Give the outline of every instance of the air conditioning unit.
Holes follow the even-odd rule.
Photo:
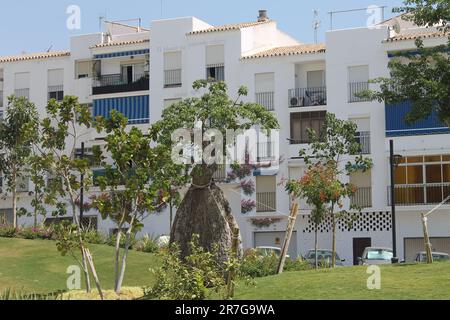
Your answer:
[[[293,107],[303,107],[304,105],[304,97],[292,97],[290,101],[290,106]]]

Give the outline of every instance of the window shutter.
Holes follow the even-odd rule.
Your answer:
[[[370,118],[356,118],[350,120],[356,124],[358,128],[357,129],[358,132],[370,132]]]
[[[28,73],[16,73],[15,76],[15,89],[26,89],[30,88],[30,74]]]
[[[270,92],[274,92],[275,90],[274,77],[274,73],[261,73],[255,75],[255,92],[257,93]]]
[[[208,66],[213,65],[223,65],[225,61],[224,50],[224,46],[222,45],[211,45],[206,47],[206,63]]]
[[[55,69],[51,70],[48,70],[48,86],[58,86],[63,85],[64,81],[64,70],[62,69]]]
[[[168,52],[164,53],[164,70],[177,70],[182,68],[182,60],[181,51],[178,51],[174,52]]]
[[[369,67],[366,65],[362,66],[355,66],[349,67],[348,72],[349,70],[349,81],[350,83],[363,82],[368,82],[369,78]]]

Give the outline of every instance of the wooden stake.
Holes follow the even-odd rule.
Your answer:
[[[283,273],[284,268],[286,259],[286,255],[287,255],[292,235],[295,225],[296,220],[298,213],[298,207],[299,207],[298,203],[295,203],[292,208],[290,213],[289,220],[287,228],[286,233],[284,244],[282,249],[281,254],[280,260],[277,272],[279,274]]]
[[[98,276],[96,272],[95,265],[94,265],[92,256],[89,249],[87,248],[85,248],[83,249],[86,255],[91,271],[98,290],[101,300],[104,300],[104,296],[101,287],[100,282]]]
[[[229,271],[228,275],[227,284],[227,300],[233,298],[235,293],[235,286],[234,282],[236,275],[236,271],[234,267],[232,267]],[[232,258],[238,258],[239,246],[239,239],[240,229],[237,227],[233,229],[232,248]]]
[[[427,257],[427,262],[428,264],[432,264],[433,263],[432,248],[429,237],[428,227],[427,220],[428,220],[427,216],[423,213],[421,213],[422,217],[423,228],[425,245]]]

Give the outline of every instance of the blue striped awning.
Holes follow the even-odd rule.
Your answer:
[[[148,49],[143,49],[141,50],[137,50],[127,51],[108,53],[102,54],[98,54],[94,55],[94,59],[102,59],[120,57],[129,56],[144,55],[149,53],[151,51]]]
[[[129,119],[128,124],[147,124],[150,122],[149,111],[149,95],[144,95],[142,96],[136,96],[115,98],[99,99],[93,101],[93,112],[94,117],[101,116],[108,118],[110,114],[111,110],[116,110],[121,113]]]

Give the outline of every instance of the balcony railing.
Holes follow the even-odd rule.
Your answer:
[[[304,107],[317,106],[322,106],[327,105],[327,91],[326,87],[317,87],[315,88],[297,88],[289,90],[289,98],[290,108]]]
[[[93,79],[93,94],[96,95],[101,94],[116,93],[149,90],[149,75],[146,73],[142,74],[134,74],[131,78],[124,74],[116,74],[104,75],[97,77]]]
[[[275,212],[276,210],[276,192],[271,192],[259,193],[259,191],[256,195],[257,207],[257,212],[263,213],[268,212]]]
[[[361,153],[367,155],[367,154],[371,154],[371,137],[370,132],[358,132],[356,137],[356,141],[360,144],[361,148]]]
[[[275,142],[271,141],[270,142],[266,142],[258,143],[258,162],[271,161],[275,160]]]
[[[441,203],[444,199],[450,195],[450,182],[448,183],[437,183],[421,184],[399,185],[395,186],[395,191],[396,205],[401,206],[428,205],[433,205]],[[391,195],[390,187],[388,187],[388,202],[391,206]]]
[[[64,87],[63,85],[60,85],[56,86],[49,86],[48,89],[48,100],[54,99],[57,101],[62,101],[64,97]]]
[[[29,99],[29,95],[30,89],[28,88],[24,88],[22,89],[15,89],[14,94],[15,96],[21,98],[19,97],[23,97]]]
[[[227,179],[227,175],[226,166],[224,165],[218,165],[218,169],[216,171],[213,176],[213,179],[216,181],[222,181],[226,179]]]
[[[164,87],[167,88],[174,87],[178,87],[182,85],[182,78],[181,80],[182,74],[182,69],[175,69],[173,70],[164,70]]]
[[[355,194],[350,198],[351,204],[353,206],[357,206],[363,208],[368,208],[372,207],[372,188],[370,187],[365,187],[361,188],[358,188]]]
[[[274,92],[261,92],[255,94],[255,99],[256,103],[261,105],[265,107],[268,111],[273,111],[275,110],[274,99]]]
[[[3,91],[0,91],[0,108],[3,108]]]
[[[353,83],[349,83],[349,103],[362,102],[370,101],[370,99],[366,98],[360,98],[356,96],[357,94],[367,90],[369,90],[369,83],[367,82],[351,82]]]

